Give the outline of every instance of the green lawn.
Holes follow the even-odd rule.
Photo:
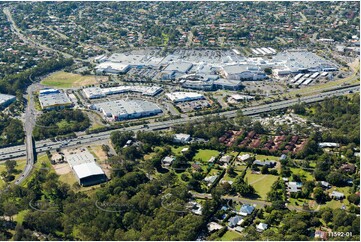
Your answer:
[[[16,165],[15,169],[17,170],[17,174],[16,172],[14,181],[16,181],[19,177],[21,173],[24,169],[26,165],[26,159],[21,159],[23,160],[16,160]],[[1,163],[0,166],[0,173],[6,170],[6,168],[5,163]],[[5,184],[5,183],[1,178],[0,180],[0,188],[2,188]]]
[[[224,180],[229,181],[234,181],[237,176],[241,174],[243,172],[236,171],[237,175],[236,177],[231,177],[229,176],[227,172],[225,174],[223,178]]]
[[[195,160],[201,160],[206,162],[207,161],[213,156],[216,157],[219,155],[219,152],[215,150],[210,150],[206,149],[208,150],[199,150],[193,158]]]
[[[344,205],[348,207],[350,204],[346,197],[345,199],[344,198],[341,202],[340,200],[335,200],[333,199],[325,204],[321,205],[321,208],[325,207],[329,207],[333,209],[339,209]]]
[[[187,148],[189,147],[187,146],[181,146],[179,147],[173,146],[171,147],[172,153],[174,153],[176,155],[181,155],[182,154],[181,151],[182,149]]]
[[[267,196],[267,194],[271,189],[272,184],[278,179],[278,176],[271,175],[255,174],[251,174],[251,170],[247,170],[247,172],[245,178],[248,182],[250,184],[254,187],[257,193],[260,197],[259,199],[262,200],[266,200]]]
[[[263,161],[266,160],[270,160],[279,161],[279,157],[273,156],[260,155],[256,155],[256,159],[259,160]]]
[[[14,219],[17,223],[22,224],[24,220],[25,215],[31,210],[28,209],[20,211],[17,215],[14,216]]]
[[[41,82],[42,85],[51,86],[51,87],[60,88],[64,88],[79,87],[83,85],[96,84],[97,82],[95,78],[95,76],[83,76],[78,74],[68,73],[61,71],[52,74],[47,77],[43,80]]]
[[[300,199],[290,198],[289,201],[290,205],[297,206],[301,208],[302,208],[303,204],[306,203],[308,204],[310,201],[309,199],[305,199],[299,198]]]
[[[62,175],[60,175],[59,180],[60,181],[69,185],[70,185],[71,188],[75,182],[76,183],[77,181],[75,177],[73,172],[69,172],[69,173]]]
[[[226,232],[221,238],[222,241],[232,241],[237,238],[240,238],[241,236],[238,232],[232,231],[230,230]]]
[[[307,181],[311,181],[315,179],[314,178],[313,176],[310,172],[300,169],[302,168],[290,168],[290,169],[293,174],[297,174],[298,175],[302,178],[303,176]]]

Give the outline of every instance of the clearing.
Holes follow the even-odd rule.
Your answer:
[[[245,177],[248,181],[249,184],[253,186],[256,191],[256,193],[261,197],[258,199],[262,200],[266,200],[267,198],[267,194],[271,189],[272,184],[278,179],[278,176],[271,175],[267,174],[253,174],[252,175],[251,170],[247,170],[246,176]]]

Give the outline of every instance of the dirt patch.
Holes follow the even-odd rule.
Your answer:
[[[60,175],[64,175],[69,173],[70,171],[71,173],[71,169],[67,163],[62,163],[60,164],[52,165],[56,173],[56,174]]]
[[[97,160],[101,162],[107,160],[108,157],[107,157],[105,152],[102,150],[102,146],[100,145],[96,146],[91,147],[92,151],[94,152],[96,156],[99,160]]]

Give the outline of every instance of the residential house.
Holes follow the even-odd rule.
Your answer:
[[[246,204],[242,205],[242,206],[239,213],[240,215],[245,216],[252,214],[252,212],[253,212],[255,208],[251,205],[247,204]]]
[[[216,157],[212,156],[208,161],[208,163],[214,163],[216,159]]]
[[[191,165],[193,169],[199,172],[200,171],[202,171],[202,169],[200,165],[198,164],[193,163],[192,165]]]
[[[321,184],[322,188],[329,189],[331,188],[331,186],[328,182],[324,181],[320,181],[320,186]]]
[[[336,191],[334,191],[330,194],[331,198],[338,200],[341,200],[345,198],[345,195],[343,193]]]
[[[228,222],[228,226],[232,228],[236,227],[236,226],[241,224],[243,221],[243,217],[238,215],[237,215],[233,217],[232,217],[228,220],[229,224]]]
[[[190,149],[186,147],[187,148],[183,148],[181,151],[181,153],[184,153],[188,151]]]
[[[162,161],[160,162],[162,162],[162,166],[163,168],[167,168],[168,169],[172,164],[175,160],[175,158],[171,156],[167,156],[165,157],[164,157]]]
[[[229,164],[229,163],[232,159],[232,156],[228,155],[224,155],[226,156],[222,156],[219,161],[220,163],[224,163]]]
[[[222,229],[223,227],[223,226],[215,222],[211,222],[207,224],[208,231],[211,232]]]
[[[218,175],[213,175],[215,176],[209,176],[205,178],[204,177],[204,181],[206,181],[208,185],[209,186],[210,186],[215,182],[218,177]]]
[[[175,134],[173,138],[173,141],[176,143],[186,143],[190,141],[191,140],[191,136],[188,134]]]
[[[258,224],[258,226],[257,224],[256,229],[258,232],[262,232],[268,228],[268,224],[262,223]]]
[[[241,155],[237,157],[238,160],[242,162],[246,162],[251,159],[251,155],[249,154],[243,154],[245,155]]]
[[[349,173],[354,173],[356,168],[354,164],[346,163],[348,164],[344,164],[339,168],[342,172]]]
[[[295,193],[301,191],[302,185],[302,183],[300,182],[289,182],[287,188],[287,190],[291,193]]]
[[[275,161],[271,161],[267,160],[265,161],[255,160],[253,163],[253,165],[260,166],[266,166],[270,168],[273,168],[276,164],[276,162]]]
[[[280,157],[280,161],[285,160],[287,159],[287,155],[286,154],[282,154]]]

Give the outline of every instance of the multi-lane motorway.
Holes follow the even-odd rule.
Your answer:
[[[242,110],[244,115],[251,116],[280,109],[286,108],[300,102],[311,103],[320,101],[328,97],[342,95],[352,92],[359,92],[359,86],[355,86],[327,92],[311,96],[277,102],[269,104],[246,108]],[[39,153],[49,150],[54,150],[58,148],[76,146],[97,142],[103,140],[109,139],[111,131],[112,132],[116,130],[108,131],[95,134],[83,135],[68,141],[58,141],[44,140],[36,142],[36,152]],[[119,130],[125,131],[152,130],[165,129],[177,125],[193,121],[201,121],[205,116],[194,116],[196,117],[189,117],[161,122],[150,123],[147,127],[141,125],[124,128]],[[26,140],[28,148],[24,145],[16,146],[0,149],[0,160],[4,161],[8,159],[25,156],[28,149],[32,148],[28,144],[30,141]],[[205,115],[207,116],[222,115],[228,118],[234,118],[237,114],[237,109],[232,111],[222,112],[218,114]],[[33,121],[29,123],[35,122]]]

